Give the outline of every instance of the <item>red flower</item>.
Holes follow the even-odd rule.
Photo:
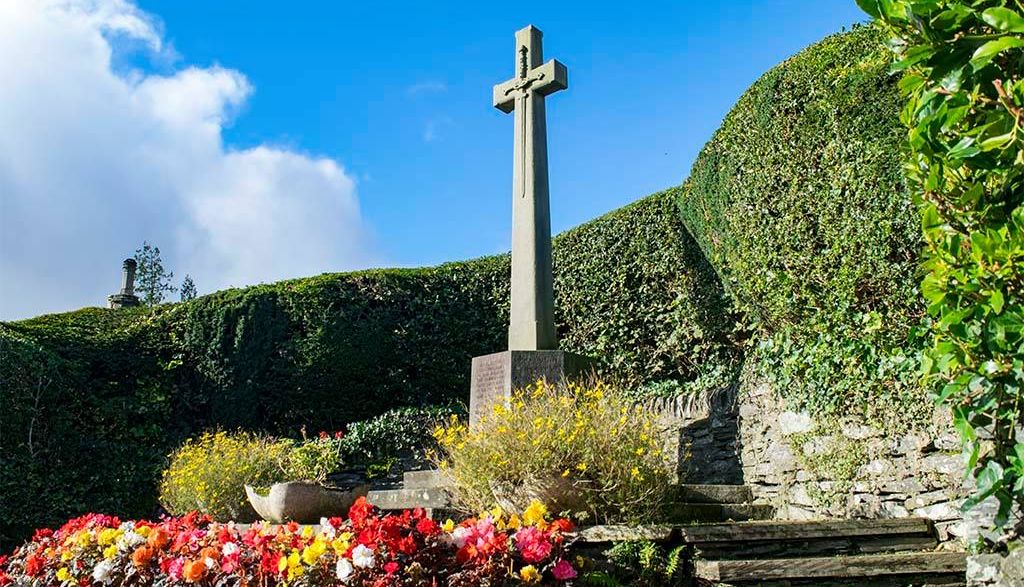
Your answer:
[[[25,561],[24,570],[25,574],[31,577],[36,576],[43,568],[45,561],[40,557],[32,555],[27,557]]]
[[[387,575],[390,576],[394,575],[399,569],[399,563],[392,561],[384,564],[384,569]]]
[[[440,528],[436,521],[430,518],[424,517],[417,521],[416,526],[416,531],[428,537],[436,535],[440,532]]]
[[[574,524],[569,520],[565,518],[561,518],[552,522],[552,526],[556,528],[559,531],[564,533],[568,532],[572,532],[575,528]]]
[[[33,542],[38,542],[50,537],[53,536],[54,532],[52,529],[46,528],[35,530],[32,539]]]
[[[365,497],[360,496],[351,507],[349,511],[349,518],[356,527],[362,527],[373,512],[373,506],[367,501]]]
[[[260,568],[264,573],[273,574],[271,575],[278,573],[279,562],[282,555],[278,552],[264,552],[261,559]]]

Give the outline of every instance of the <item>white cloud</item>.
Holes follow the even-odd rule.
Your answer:
[[[428,81],[419,82],[411,85],[406,88],[406,94],[411,97],[419,96],[419,95],[431,93],[438,93],[447,91],[448,87],[445,82],[437,80],[426,80]]]
[[[366,266],[376,259],[369,230],[362,219],[354,181],[336,161],[266,145],[237,151],[224,146],[221,131],[254,90],[242,73],[219,67],[183,67],[167,77],[138,71],[116,72],[111,63],[122,43],[143,47],[161,57],[169,51],[156,20],[124,0],[0,0],[0,177],[0,320],[100,304],[117,289],[121,261],[146,239],[159,245],[178,279],[190,272],[203,293],[224,287]]]

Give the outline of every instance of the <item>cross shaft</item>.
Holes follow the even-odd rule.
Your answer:
[[[555,329],[546,133],[545,96],[568,87],[566,66],[554,60],[543,63],[541,31],[531,25],[516,32],[515,77],[495,86],[493,92],[493,106],[506,113],[514,112],[513,230],[509,350],[556,350],[558,346],[557,334]]]

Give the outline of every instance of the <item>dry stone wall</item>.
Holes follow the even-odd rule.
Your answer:
[[[744,482],[750,485],[757,500],[775,505],[777,518],[806,519],[823,517],[892,518],[919,516],[933,520],[941,540],[970,539],[971,525],[964,522],[959,506],[969,491],[963,480],[959,440],[948,416],[938,409],[928,430],[891,435],[868,425],[819,422],[805,413],[787,410],[768,384],[744,385],[737,398],[738,446]]]
[[[658,413],[666,435],[666,450],[677,457],[676,468],[680,483],[749,484],[757,502],[773,505],[778,519],[925,517],[933,521],[940,539],[950,548],[976,541],[979,532],[993,516],[996,503],[983,503],[965,518],[959,507],[971,488],[964,480],[959,439],[946,412],[937,409],[928,429],[893,435],[864,424],[823,422],[803,412],[789,410],[769,384],[751,381],[704,396],[647,400],[644,409]]]
[[[1024,584],[1024,548],[1019,548],[1007,554],[985,554],[968,557],[967,568],[967,587],[1019,587]]]

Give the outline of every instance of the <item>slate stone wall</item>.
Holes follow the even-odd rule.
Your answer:
[[[641,409],[656,413],[664,430],[666,453],[671,455],[679,482],[699,484],[743,484],[743,474],[738,451],[738,431],[736,413],[736,388],[727,388],[713,393],[671,398],[657,398],[645,401]]]
[[[959,439],[946,412],[938,409],[928,430],[892,435],[866,425],[819,422],[805,413],[787,410],[768,384],[756,383],[744,386],[737,398],[738,446],[744,482],[751,485],[756,500],[774,504],[777,517],[784,519],[807,519],[823,517],[868,518],[924,517],[933,520],[941,541],[970,538],[971,525],[964,522],[959,506],[969,491],[963,480]]]
[[[1019,587],[1024,584],[1024,549],[1017,549],[1005,555],[995,554],[974,555],[968,558],[967,567],[967,587]]]

